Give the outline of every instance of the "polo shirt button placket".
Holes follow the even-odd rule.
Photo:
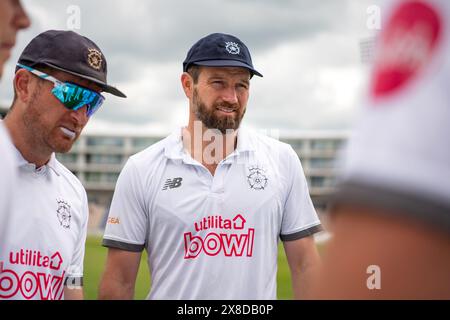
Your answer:
[[[224,186],[223,181],[225,170],[223,162],[220,162],[216,169],[215,176],[214,174],[213,179],[211,187],[211,192],[215,194],[222,195],[224,192]]]

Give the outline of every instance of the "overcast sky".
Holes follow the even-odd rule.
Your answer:
[[[130,132],[155,131],[169,132],[187,122],[188,105],[180,84],[182,64],[188,50],[198,39],[212,32],[230,33],[241,39],[250,49],[255,68],[263,74],[264,78],[254,77],[251,82],[250,100],[244,122],[249,127],[267,130],[337,130],[349,128],[356,113],[360,99],[364,91],[368,66],[361,63],[359,44],[361,40],[372,35],[374,31],[367,28],[367,8],[381,1],[377,0],[199,0],[180,1],[160,0],[148,1],[140,0],[57,0],[24,0],[24,4],[32,20],[32,27],[19,35],[18,43],[9,62],[5,67],[0,93],[1,105],[10,105],[13,96],[12,81],[14,66],[21,52],[31,39],[39,33],[49,29],[68,29],[68,24],[75,21],[68,9],[72,4],[80,8],[80,29],[73,30],[95,41],[105,54],[108,64],[108,81],[119,88],[129,96],[126,100],[109,95],[103,107],[90,121],[87,131],[126,131]]]

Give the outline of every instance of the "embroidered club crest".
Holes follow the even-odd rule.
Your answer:
[[[66,201],[62,200],[57,200],[58,206],[56,213],[57,211],[57,216],[61,226],[65,228],[70,228],[71,216],[70,210],[71,208],[69,204]]]
[[[265,173],[265,170],[257,166],[255,167],[250,167],[249,170],[249,174],[247,177],[250,188],[256,190],[264,190],[267,186],[268,182],[268,178],[267,177],[264,173]]]
[[[235,55],[239,54],[240,52],[240,48],[238,44],[234,42],[226,42],[226,47],[225,47],[228,53]]]
[[[95,49],[91,48],[93,49],[88,49],[88,52],[87,61],[90,67],[91,67],[96,70],[100,70],[103,61],[101,52],[99,50]]]

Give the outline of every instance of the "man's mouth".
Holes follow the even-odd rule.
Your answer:
[[[72,140],[74,140],[76,137],[76,132],[64,127],[60,127],[62,132],[63,132],[63,134]]]
[[[226,107],[222,106],[217,106],[216,109],[225,113],[232,113],[236,111],[235,108]]]

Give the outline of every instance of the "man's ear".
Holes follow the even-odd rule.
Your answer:
[[[25,103],[27,103],[31,98],[32,93],[34,90],[34,86],[36,85],[36,81],[34,81],[33,77],[30,73],[23,69],[19,69],[16,73],[13,82],[14,87],[17,97],[18,101]]]
[[[187,98],[192,99],[193,87],[194,84],[192,76],[186,72],[184,72],[181,76],[181,83],[184,91]]]

